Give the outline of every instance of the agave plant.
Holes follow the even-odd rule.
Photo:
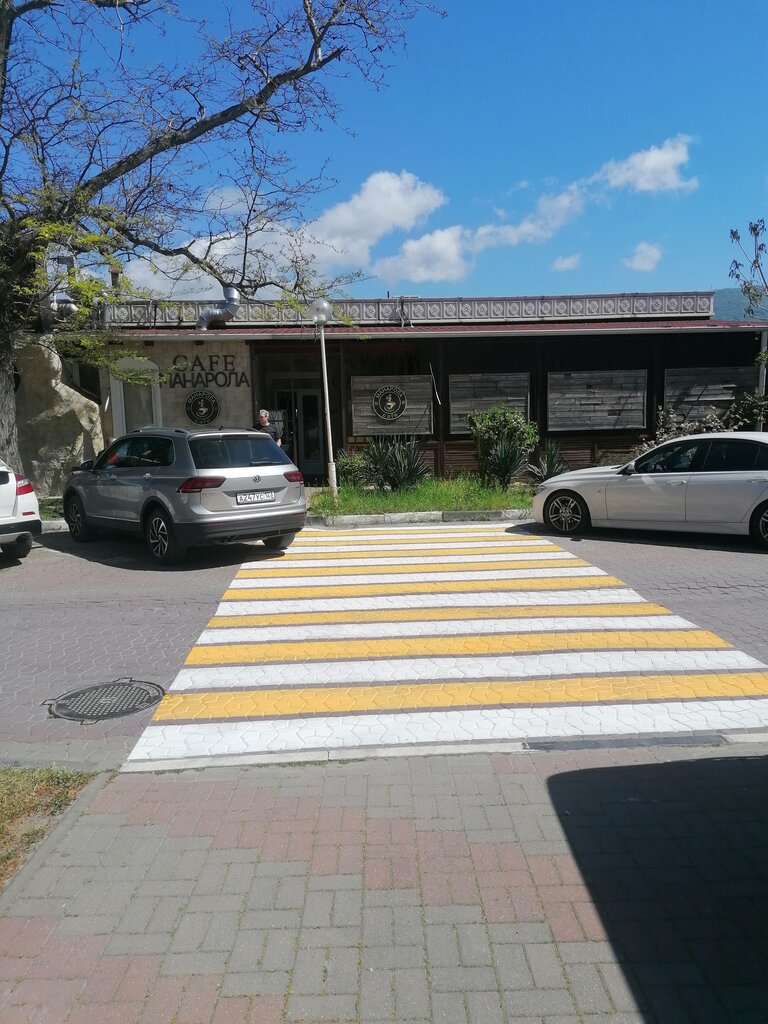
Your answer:
[[[502,434],[492,445],[486,455],[486,466],[487,476],[503,489],[508,488],[523,464],[525,454],[515,438],[507,434]]]
[[[381,490],[388,488],[394,491],[412,488],[432,473],[424,460],[419,442],[416,437],[396,435],[373,438],[363,451],[366,478],[377,488]]]
[[[540,483],[552,477],[568,471],[569,465],[562,456],[558,445],[554,442],[547,442],[545,449],[537,462],[528,464],[526,468],[530,475],[536,482]]]

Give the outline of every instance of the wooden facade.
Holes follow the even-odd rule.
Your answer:
[[[340,320],[327,326],[325,333],[334,450],[359,448],[371,435],[416,433],[436,474],[453,475],[475,468],[475,460],[466,415],[501,403],[521,411],[537,424],[542,441],[556,440],[572,468],[620,458],[642,439],[652,436],[658,408],[673,407],[682,420],[698,419],[712,411],[722,413],[736,397],[759,386],[755,360],[768,335],[764,322],[725,323],[712,320],[712,293],[650,293],[646,294],[515,298],[349,300],[335,305]],[[325,461],[320,350],[315,330],[295,309],[248,301],[229,323],[215,324],[203,334],[193,327],[201,303],[152,308],[148,303],[127,303],[114,312],[115,323],[132,335],[135,342],[153,346],[152,357],[159,367],[178,363],[178,354],[237,353],[235,363],[247,356],[239,398],[250,402],[253,418],[258,408],[269,408],[273,420],[283,427],[285,448],[310,479],[323,477]],[[376,408],[376,395],[389,389],[393,412]]]
[[[647,370],[582,370],[578,371],[549,371],[547,378],[547,431],[643,429],[647,427],[646,414]]]
[[[467,417],[470,413],[485,411],[497,405],[502,405],[519,410],[526,418],[529,414],[530,375],[527,373],[514,373],[484,374],[475,373],[471,374],[450,374],[448,380],[448,393],[450,412],[450,434],[466,434]]]
[[[428,463],[438,475],[450,476],[473,470],[477,466],[466,420],[467,413],[501,403],[521,410],[538,424],[541,441],[555,440],[573,469],[624,456],[641,440],[651,437],[659,407],[675,407],[681,419],[694,420],[712,411],[723,412],[737,396],[756,388],[760,331],[734,325],[733,329],[654,333],[509,337],[469,339],[454,336],[425,339],[326,336],[335,448],[358,449],[372,435],[415,433],[421,438]],[[314,340],[293,339],[252,342],[256,370],[254,378],[268,395],[277,368],[294,360],[318,359]],[[380,421],[371,409],[371,396],[384,384],[398,385],[408,396],[408,410],[396,421]]]

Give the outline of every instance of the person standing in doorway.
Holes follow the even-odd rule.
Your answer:
[[[269,412],[265,409],[259,410],[258,419],[255,429],[268,433],[278,446],[282,447],[282,437],[276,425],[270,422],[269,417]]]

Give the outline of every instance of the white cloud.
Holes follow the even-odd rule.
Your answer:
[[[539,197],[533,212],[515,224],[487,224],[473,230],[456,225],[405,241],[397,255],[380,260],[373,267],[374,274],[388,281],[398,280],[410,280],[418,283],[459,280],[471,269],[473,255],[492,248],[516,246],[523,243],[540,243],[549,240],[566,224],[582,213],[586,203],[586,193],[578,183],[574,183],[558,194]]]
[[[462,227],[456,226],[435,231],[415,239],[407,240],[402,246],[398,255],[380,260],[372,267],[377,276],[387,281],[408,280],[415,282],[459,280],[469,271],[470,265],[464,255],[465,246]]]
[[[385,265],[389,272],[401,269],[403,278],[421,282],[459,279],[461,266],[471,267],[470,256],[491,248],[543,243],[551,239],[567,224],[582,214],[590,203],[599,202],[606,189],[617,190],[624,189],[637,193],[690,192],[698,187],[698,178],[683,178],[680,171],[689,161],[690,136],[681,134],[647,149],[637,151],[623,160],[607,162],[592,176],[574,181],[558,193],[542,195],[536,202],[532,212],[515,223],[505,223],[503,213],[497,210],[497,221],[472,229],[457,225],[449,229],[452,246],[451,259],[436,259],[431,267],[424,257],[434,244],[437,233],[423,236],[424,246],[418,245],[423,239],[409,239],[403,246],[399,255],[380,262],[373,270]],[[647,272],[653,270],[661,259],[662,249],[649,243],[641,243],[625,264],[632,269]],[[577,268],[580,256],[572,256],[554,261],[553,269],[559,271]],[[418,277],[410,276],[406,270],[412,266],[417,268]]]
[[[482,226],[471,233],[469,243],[474,251],[479,252],[489,248],[501,246],[515,246],[523,242],[538,243],[549,240],[557,231],[583,211],[585,203],[585,195],[579,183],[574,183],[557,195],[546,195],[539,198],[533,213],[524,218],[517,224],[495,224]]]
[[[371,248],[384,237],[396,230],[408,231],[446,203],[447,199],[441,190],[418,179],[414,174],[404,171],[398,174],[386,171],[379,171],[369,176],[359,191],[348,200],[333,206],[309,225],[306,234],[330,249],[323,252],[321,247],[316,253],[318,260],[325,264],[330,263],[364,267],[369,264]]]
[[[595,173],[531,199],[528,212],[512,221],[504,209],[494,209],[494,221],[476,226],[455,224],[402,240],[398,253],[377,259],[376,246],[393,233],[409,234],[448,202],[444,191],[405,170],[398,173],[385,170],[373,172],[350,198],[327,209],[313,221],[292,232],[284,228],[260,232],[259,241],[263,249],[277,257],[288,248],[301,247],[321,275],[356,270],[375,274],[390,284],[410,281],[417,283],[461,280],[472,268],[475,256],[488,249],[545,243],[608,194],[622,189],[635,193],[690,192],[699,186],[696,177],[683,178],[682,171],[689,161],[690,135],[679,134],[657,145],[605,163]],[[632,269],[645,272],[655,269],[663,253],[658,246],[643,241],[624,263]],[[217,245],[218,255],[236,266],[242,240],[222,238]],[[149,274],[146,267],[135,266],[133,276],[165,293],[170,285]],[[551,269],[560,272],[579,268],[581,254],[557,257]],[[173,289],[177,295],[201,294],[201,283],[188,282]],[[236,196],[224,188],[216,194],[218,202],[235,203]],[[531,192],[530,181],[521,180],[506,193]]]
[[[635,246],[631,257],[623,260],[624,265],[633,270],[641,272],[650,272],[655,269],[662,257],[662,251],[661,247],[655,244],[642,241]]]
[[[558,272],[575,270],[579,268],[581,261],[581,254],[577,253],[569,256],[562,256],[555,259],[552,264],[552,269]]]
[[[632,191],[639,192],[692,191],[698,187],[698,179],[694,177],[687,179],[681,178],[680,169],[689,162],[688,145],[692,141],[690,136],[682,134],[664,141],[661,146],[654,146],[637,152],[622,161],[613,160],[604,164],[590,180],[598,183],[603,182],[612,188],[628,188]]]

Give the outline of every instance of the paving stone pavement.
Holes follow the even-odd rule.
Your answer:
[[[595,747],[221,768],[99,777],[0,898],[0,1024],[425,1024],[429,1022],[472,1024],[766,1024],[768,1012],[764,963],[768,952],[768,746],[757,741],[696,747],[690,734],[681,743],[640,746],[632,738]],[[139,715],[99,735],[70,723],[47,723],[36,699],[58,679],[74,684],[128,673],[170,683],[234,574],[232,552],[204,557],[181,571],[152,571],[139,550],[108,540],[83,553],[63,537],[13,569],[13,592],[0,576],[0,631],[13,648],[18,673],[3,677],[29,686],[2,690],[0,752],[5,761],[25,750],[32,760],[59,756],[115,766],[147,720]],[[653,601],[765,663],[768,561],[736,540],[698,545],[657,536],[602,534],[558,544]]]
[[[262,546],[250,545],[195,551],[184,565],[163,570],[153,565],[140,540],[107,538],[85,545],[76,545],[66,533],[43,534],[24,563],[0,559],[0,757],[5,763],[36,764],[63,763],[100,769],[118,767],[131,749],[149,714],[84,725],[50,717],[44,702],[73,689],[128,676],[168,686],[239,564]]]
[[[768,1020],[768,987],[764,967],[768,944],[768,760],[762,747],[652,748],[394,758],[368,761],[121,775],[93,788],[0,899],[0,1024],[428,1024],[683,1024],[754,1024]]]
[[[756,549],[748,538],[642,531],[598,530],[576,538],[555,538],[563,548],[619,576],[648,600],[664,604],[675,612],[718,634],[768,664],[768,631],[764,628],[768,609],[768,558],[764,551]],[[534,524],[521,527],[521,532],[534,531]]]
[[[129,757],[124,771],[250,761],[377,753],[395,748],[457,744],[762,729],[768,718],[768,669],[766,663],[658,603],[652,602],[599,565],[545,536],[503,523],[466,523],[344,530],[305,530],[280,560],[252,560],[241,567]]]
[[[24,563],[14,564],[0,558],[0,758],[6,762],[37,764],[56,762],[102,768],[119,767],[151,717],[147,713],[109,722],[84,726],[50,718],[43,702],[72,688],[127,676],[171,685],[188,652],[213,614],[238,565],[262,551],[258,544],[196,552],[185,566],[159,570],[152,565],[140,541],[105,538],[91,545],[75,545],[66,533],[44,535]],[[768,635],[763,627],[768,611],[768,559],[740,538],[704,537],[602,530],[579,539],[546,538],[622,580],[646,599],[729,641],[740,650],[768,665]],[[515,529],[523,538],[536,530],[523,524]]]

